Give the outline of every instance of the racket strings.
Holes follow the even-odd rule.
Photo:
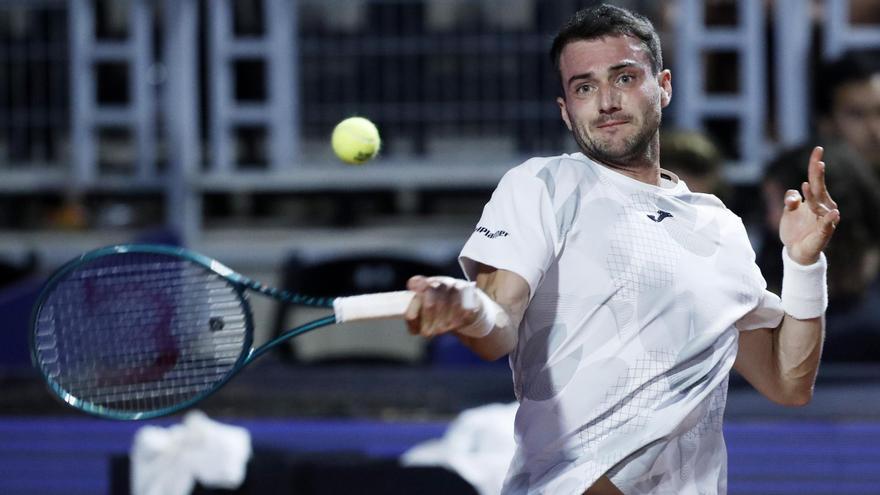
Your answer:
[[[213,373],[202,373],[178,380],[168,379],[162,387],[157,387],[152,383],[119,385],[115,386],[97,385],[92,381],[81,382],[80,388],[96,390],[96,392],[86,397],[79,397],[80,399],[104,406],[108,404],[122,402],[126,400],[141,400],[150,398],[185,397],[204,392],[206,383],[213,384],[223,379],[228,370],[219,368]],[[179,398],[177,402],[153,404],[146,408],[140,407],[138,411],[159,409],[179,403]],[[68,387],[74,385],[69,383]]]
[[[104,327],[115,325],[119,327],[126,324],[134,323],[141,327],[148,327],[159,324],[162,320],[162,316],[155,313],[145,314],[139,309],[135,308],[114,306],[107,310],[96,313],[93,309],[87,309],[82,305],[71,305],[69,310],[63,313],[62,317],[74,320],[85,320],[89,318],[101,318],[100,324]],[[202,304],[189,304],[177,302],[176,307],[180,331],[176,334],[184,336],[190,333],[202,333],[196,323],[200,323],[200,316],[193,311],[201,308]],[[224,325],[232,322],[243,325],[245,318],[238,312],[240,301],[237,295],[233,294],[225,298],[215,300],[210,304],[213,309],[227,307],[234,310],[231,316],[224,319]],[[110,337],[122,336],[126,338],[125,343],[154,342],[155,336],[149,334],[131,335],[116,333]],[[143,355],[142,348],[133,346],[137,350],[132,354],[127,354],[114,349],[112,356],[123,358],[129,355]],[[148,297],[151,287],[146,287],[147,290],[136,290],[132,295],[136,297]],[[193,286],[180,285],[183,290],[192,290]],[[218,334],[214,344],[220,343],[219,339],[223,334]],[[193,332],[186,332],[186,328],[192,328]],[[69,291],[76,292],[76,286]],[[215,288],[208,292],[216,292]],[[77,353],[70,356],[76,357]]]
[[[241,350],[241,339],[235,338],[230,338],[225,341],[217,339],[213,341],[213,349],[219,351],[228,351],[231,357],[234,351],[234,357],[236,360]],[[114,358],[120,363],[147,362],[150,356],[146,356],[144,352],[134,349],[129,352],[119,352],[109,356],[109,358]],[[80,368],[86,370],[90,368],[94,370],[98,369],[95,359],[90,358],[85,352],[80,352],[77,359],[71,359],[66,355],[64,363],[73,368],[75,364],[81,364]],[[222,356],[215,355],[206,359],[201,359],[193,357],[189,357],[186,361],[175,367],[181,369],[185,368],[186,363],[211,362],[218,362],[222,361]],[[43,346],[44,354],[48,354],[51,349],[47,346]]]
[[[166,384],[174,382],[176,376],[181,376],[185,379],[190,380],[214,375],[219,372],[226,373],[229,365],[233,365],[236,361],[241,348],[240,344],[236,346],[229,345],[228,350],[236,352],[234,356],[231,351],[228,358],[190,359],[176,365],[173,372],[169,371],[164,378]],[[107,375],[104,371],[96,367],[85,369],[80,369],[77,374],[72,376],[68,374],[63,380],[64,385],[72,389],[84,389],[97,390],[97,387],[101,387],[101,391],[108,390],[113,390],[119,380],[118,376]],[[154,382],[135,383],[124,383],[123,386],[135,388],[148,385],[153,386]],[[215,371],[211,373],[212,367]]]
[[[114,306],[105,308],[98,312],[81,304],[71,304],[61,307],[63,317],[75,320],[100,319],[102,326],[127,324],[133,322],[146,326],[158,323],[162,318],[160,314],[152,313],[146,313],[140,308]],[[226,308],[230,310],[230,316],[223,320],[225,324],[231,321],[244,323],[244,316],[240,312],[240,298],[235,294],[229,294],[225,297],[213,299],[210,303],[212,310]],[[192,313],[205,305],[201,303],[189,303],[177,301],[175,305],[179,318],[189,318],[193,321],[201,316]],[[132,297],[147,297],[151,291],[146,286],[145,290],[133,290]],[[188,286],[180,286],[181,289],[191,291],[198,285],[192,284]],[[69,293],[76,293],[77,287],[67,288]],[[201,331],[193,324],[194,332]],[[218,289],[210,289],[211,294]],[[152,338],[147,334],[146,339]],[[68,285],[67,282],[59,285]]]
[[[113,410],[131,412],[160,410],[190,400],[211,389],[224,379],[240,358],[246,339],[247,318],[239,292],[222,277],[200,266],[171,256],[139,253],[129,253],[98,259],[69,273],[42,305],[35,331],[35,348],[48,377],[75,399]]]

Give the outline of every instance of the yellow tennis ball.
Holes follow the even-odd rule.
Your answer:
[[[381,140],[377,127],[369,120],[362,117],[350,117],[340,122],[333,130],[331,141],[332,147],[336,155],[343,161],[350,164],[361,164],[375,157],[381,147]]]

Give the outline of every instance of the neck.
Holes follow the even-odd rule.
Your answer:
[[[639,181],[652,185],[660,186],[659,137],[660,135],[656,134],[643,151],[630,156],[623,157],[618,160],[611,160],[598,158],[590,156],[595,162],[617,172]]]

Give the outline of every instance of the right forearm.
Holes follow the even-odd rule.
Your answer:
[[[462,342],[476,354],[486,360],[496,360],[511,352],[517,345],[518,327],[528,304],[530,287],[525,279],[513,272],[480,265],[476,278],[476,289],[465,281],[442,277],[414,276],[408,280],[407,287],[414,295],[404,315],[410,333],[429,338],[448,332],[455,333]]]
[[[528,286],[523,279],[510,281],[512,275],[508,272],[498,271],[481,266],[481,270],[476,279],[476,284],[495,304],[494,327],[488,335],[478,338],[456,333],[460,340],[477,355],[485,360],[494,361],[512,352],[517,343],[519,325],[525,311],[528,301]]]
[[[505,314],[499,320],[492,332],[486,336],[481,338],[476,338],[456,333],[461,342],[470,349],[482,359],[489,361],[494,361],[512,352],[516,345],[517,341],[517,328],[511,326],[509,315]]]

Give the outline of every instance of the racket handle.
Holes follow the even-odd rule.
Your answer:
[[[416,293],[410,291],[397,291],[336,298],[333,303],[337,323],[363,320],[397,318],[402,318]],[[444,277],[432,277],[433,280],[454,286],[460,293],[462,307],[466,309],[475,309],[478,303],[475,283],[443,276]]]
[[[415,293],[411,291],[398,291],[392,292],[378,293],[336,298],[333,303],[337,323],[376,319],[399,318],[403,317]]]

